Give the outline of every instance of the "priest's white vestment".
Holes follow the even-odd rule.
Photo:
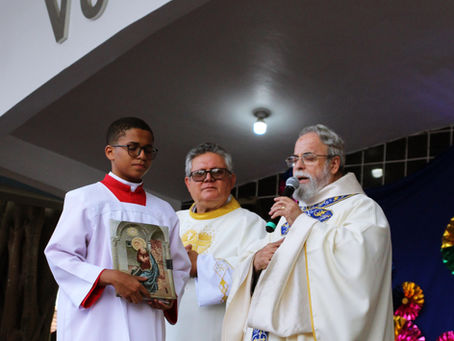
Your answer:
[[[170,248],[173,261],[174,282],[177,295],[181,297],[185,282],[189,276],[190,262],[179,237],[179,222],[173,208],[166,202],[142,190],[142,204],[134,203],[135,199],[123,202],[134,194],[130,187],[112,178],[111,172],[103,181],[68,192],[65,197],[63,212],[45,251],[50,268],[59,286],[57,337],[59,341],[97,341],[102,340],[117,341],[160,341],[165,339],[164,314],[162,310],[153,309],[146,303],[133,304],[117,296],[114,287],[110,285],[105,287],[97,286],[98,278],[103,269],[112,269],[110,220],[138,222],[168,227]]]
[[[260,340],[273,341],[277,340],[360,341],[394,341],[392,309],[391,272],[391,247],[389,226],[386,217],[378,204],[365,195],[353,174],[348,173],[336,181],[326,186],[309,202],[300,204],[303,211],[290,228],[283,217],[273,233],[262,242],[262,246],[285,237],[284,241],[273,256],[267,268],[261,273],[251,298],[251,284],[253,277],[253,254],[237,267],[223,326],[223,341]]]
[[[225,303],[229,294],[232,280],[232,273],[239,260],[251,244],[265,236],[265,221],[256,214],[240,207],[239,203],[231,196],[230,201],[219,209],[202,214],[194,213],[194,206],[188,210],[178,211],[177,215],[180,220],[180,234],[184,245],[192,244],[192,249],[199,253],[197,263],[198,277],[189,279],[179,307],[179,322],[173,326],[167,325],[167,341],[189,340],[206,341],[220,340],[222,324],[225,308]]]

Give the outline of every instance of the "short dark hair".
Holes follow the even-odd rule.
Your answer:
[[[203,154],[210,152],[216,154],[217,154],[223,158],[226,164],[226,168],[233,173],[233,167],[232,158],[230,154],[226,150],[220,146],[214,143],[209,142],[205,142],[191,149],[188,153],[185,160],[185,173],[188,178],[191,172],[192,164],[192,160],[196,157]]]
[[[123,117],[111,123],[107,131],[106,138],[106,144],[110,145],[117,142],[120,137],[124,135],[127,130],[135,128],[142,129],[150,132],[152,136],[154,142],[154,135],[151,129],[147,123],[141,119],[136,117]]]

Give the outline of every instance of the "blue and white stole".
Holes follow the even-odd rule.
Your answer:
[[[300,207],[304,213],[315,219],[320,220],[318,221],[323,222],[330,219],[333,215],[332,211],[327,208],[356,194],[350,194],[339,196],[332,197],[327,199],[322,202],[313,205],[302,207],[300,204]],[[285,222],[281,227],[281,235],[286,235],[290,228],[288,222]]]
[[[333,215],[332,211],[327,208],[356,194],[351,194],[339,196],[332,197],[327,199],[322,202],[312,205],[304,207],[300,204],[301,211],[309,216],[322,222],[329,220]],[[253,329],[252,337],[251,341],[268,341],[268,332],[257,329]],[[291,226],[290,227],[287,221],[281,226],[281,235],[286,235],[288,232]]]

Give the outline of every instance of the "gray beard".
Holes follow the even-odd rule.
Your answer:
[[[305,184],[300,184],[293,194],[293,198],[298,201],[307,202],[311,199],[323,188],[329,183],[330,177],[329,168],[325,165],[321,178],[317,179],[310,175],[303,172],[295,172],[294,175],[295,176],[301,175],[309,178],[309,183]]]

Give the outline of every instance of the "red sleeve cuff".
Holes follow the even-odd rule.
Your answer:
[[[102,270],[98,276],[90,291],[84,299],[80,305],[84,308],[88,308],[92,306],[101,296],[105,288],[105,286],[98,286],[98,283],[101,275],[104,270]]]
[[[178,300],[176,299],[172,308],[164,311],[164,315],[167,321],[172,325],[176,324],[178,317]]]

